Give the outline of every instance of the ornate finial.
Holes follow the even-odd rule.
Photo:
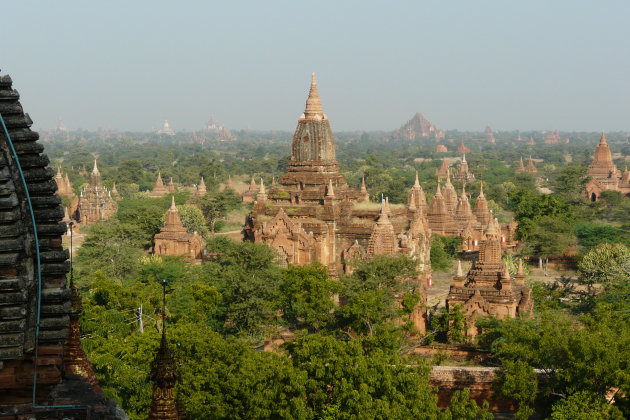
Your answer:
[[[509,270],[508,264],[504,264],[504,268],[503,277],[506,279],[510,279],[511,277]]]
[[[484,197],[485,198],[484,194],[483,189],[483,181],[480,181],[480,189],[479,198],[480,198]]]
[[[259,194],[266,194],[266,192],[263,179],[261,176],[260,181]]]
[[[311,85],[308,97],[306,103],[306,108],[304,114],[306,119],[319,119],[323,118],[323,111],[321,102],[318,91],[316,77],[315,73],[312,73]]]
[[[97,161],[98,160],[94,159],[94,165],[93,169],[92,174],[99,174],[99,171],[97,165]]]
[[[599,144],[607,144],[606,135],[605,137],[605,132],[602,131],[600,139]]]
[[[416,171],[415,176],[414,188],[415,187],[420,187],[420,185],[418,175],[418,171]]]
[[[172,201],[169,211],[178,211],[175,204],[174,196],[172,196]]]
[[[441,190],[441,188],[439,178],[438,179],[436,193],[435,195],[438,196],[438,195],[440,196],[442,195]]]
[[[463,272],[461,262],[461,260],[458,260],[457,270],[456,275],[458,277],[463,277]]]

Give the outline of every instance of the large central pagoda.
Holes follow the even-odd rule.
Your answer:
[[[429,259],[430,237],[423,206],[390,205],[386,200],[381,203],[370,203],[368,192],[363,179],[360,190],[350,187],[342,174],[335,156],[335,143],[329,120],[323,111],[316,80],[313,73],[305,110],[299,119],[292,142],[291,159],[286,173],[279,178],[279,183],[267,188],[261,180],[252,212],[248,217],[243,231],[245,239],[268,244],[277,250],[283,263],[298,265],[320,262],[334,275],[351,270],[350,260],[377,254],[407,254],[417,259],[419,268],[425,277],[430,273]]]
[[[288,165],[287,173],[280,178],[279,183],[294,190],[315,190],[324,194],[325,188],[331,181],[336,188],[346,188],[348,184],[343,176],[339,171],[339,165],[335,156],[335,142],[329,120],[324,113],[319,95],[315,73],[312,74],[310,91],[306,103],[306,109],[299,119],[292,141],[291,158]]]

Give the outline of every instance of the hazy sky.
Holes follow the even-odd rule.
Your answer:
[[[111,128],[146,131],[158,128],[166,118],[174,129],[198,130],[211,114],[231,128],[293,130],[304,105],[312,71],[316,72],[324,109],[335,130],[393,130],[419,111],[442,129],[482,130],[487,123],[497,130],[528,129],[594,130],[630,130],[630,1],[581,1],[577,0],[511,1],[257,1],[68,1],[14,1],[3,5],[0,29],[0,74],[10,74],[37,128],[52,128],[60,116],[68,128]]]

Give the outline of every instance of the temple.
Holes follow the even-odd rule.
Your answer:
[[[469,167],[466,158],[465,154],[463,154],[459,169],[457,173],[453,175],[453,179],[466,183],[469,183],[475,180],[475,175],[469,171]]]
[[[602,132],[599,143],[596,147],[592,163],[588,168],[588,175],[592,178],[585,186],[585,192],[588,198],[593,202],[599,200],[602,192],[607,190],[620,192],[624,197],[630,197],[630,173],[627,168],[622,172],[617,168],[612,159],[612,154],[608,144],[604,133]]]
[[[152,190],[149,194],[152,197],[162,197],[168,194],[168,191],[165,185],[161,176],[161,173],[159,172],[156,179],[154,186]]]
[[[430,248],[430,236],[420,199],[413,188],[409,206],[389,204],[384,198],[380,203],[370,203],[364,178],[360,190],[350,187],[339,169],[339,165],[335,157],[335,142],[329,120],[323,111],[316,80],[313,74],[305,111],[299,119],[292,142],[291,158],[286,173],[280,177],[279,182],[267,189],[261,181],[252,212],[248,215],[243,229],[244,239],[267,244],[276,249],[282,264],[302,265],[317,262],[327,266],[331,275],[351,272],[354,260],[381,254],[389,255],[400,254],[408,255],[416,260],[419,272],[418,285],[430,274],[429,252]]]
[[[465,145],[463,141],[462,141],[459,146],[457,150],[459,154],[466,155],[464,154],[469,153],[472,151],[466,146]]]
[[[448,152],[448,148],[444,145],[442,144],[440,144],[436,146],[435,152],[438,153],[446,153]]]
[[[165,120],[163,124],[162,128],[156,131],[156,134],[160,135],[173,136],[176,134],[175,133],[171,128],[167,120]]]
[[[186,229],[182,224],[179,212],[175,204],[174,198],[172,198],[171,206],[168,211],[165,218],[165,223],[160,232],[155,235],[155,254],[159,255],[174,256],[182,256],[193,261],[200,262],[203,257],[203,251],[205,247],[205,242],[201,236],[196,232],[188,233]]]
[[[525,285],[522,265],[522,261],[519,262],[519,269],[515,276],[511,275],[506,264],[501,261],[502,253],[498,224],[496,220],[490,223],[480,247],[479,258],[473,264],[467,275],[463,274],[461,263],[459,261],[457,271],[452,281],[446,303],[448,310],[459,305],[465,315],[466,329],[466,336],[470,339],[474,339],[480,331],[475,324],[478,318],[490,315],[499,318],[513,317],[527,315],[532,312],[533,302],[530,289]]]
[[[527,173],[534,174],[538,172],[538,171],[534,163],[532,157],[531,159],[531,155],[528,159],[527,165],[525,165],[522,156],[520,159],[518,168],[514,171],[517,173]]]
[[[416,113],[413,117],[397,130],[394,133],[394,138],[404,140],[414,140],[420,138],[444,138],[444,132],[431,123],[420,113]]]
[[[72,186],[70,182],[67,174],[64,176],[61,171],[61,167],[58,167],[57,173],[54,178],[57,185],[57,194],[64,195],[70,197],[74,195],[72,188]]]
[[[254,177],[253,176],[247,190],[243,193],[241,197],[243,203],[253,203],[255,200],[256,196],[258,192],[258,187],[255,181]]]
[[[89,185],[82,187],[77,208],[74,214],[74,219],[78,221],[83,225],[88,225],[103,220],[107,220],[116,213],[118,206],[117,202],[113,198],[109,190],[103,186],[100,173],[98,169],[96,160],[95,159],[93,170],[90,176]]]
[[[68,253],[62,246],[62,235],[68,230],[63,220],[64,214],[54,175],[37,133],[31,130],[32,120],[24,112],[10,76],[0,76],[0,173],[0,193],[4,204],[0,210],[1,228],[0,244],[0,418],[35,418],[118,419],[111,412],[105,399],[98,391],[93,372],[81,349],[78,319],[80,308],[78,296],[67,287]]]
[[[493,144],[497,143],[496,142],[496,139],[493,132],[492,128],[488,125],[487,125],[484,131],[484,134],[486,142]]]

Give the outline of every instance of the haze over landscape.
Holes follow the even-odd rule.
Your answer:
[[[175,130],[198,130],[211,114],[233,129],[291,130],[305,99],[300,95],[312,71],[318,74],[323,105],[336,131],[395,129],[416,112],[422,112],[440,128],[481,131],[487,123],[497,130],[557,129],[567,131],[628,131],[630,48],[629,1],[567,1],[522,3],[495,1],[449,3],[412,1],[391,3],[322,1],[305,6],[299,2],[154,2],[150,1],[78,2],[43,2],[35,8],[28,2],[15,2],[0,27],[0,37],[14,41],[0,43],[0,61],[3,74],[10,74],[19,85],[23,102],[38,128],[54,128],[59,117],[70,128],[154,131],[167,118]]]

